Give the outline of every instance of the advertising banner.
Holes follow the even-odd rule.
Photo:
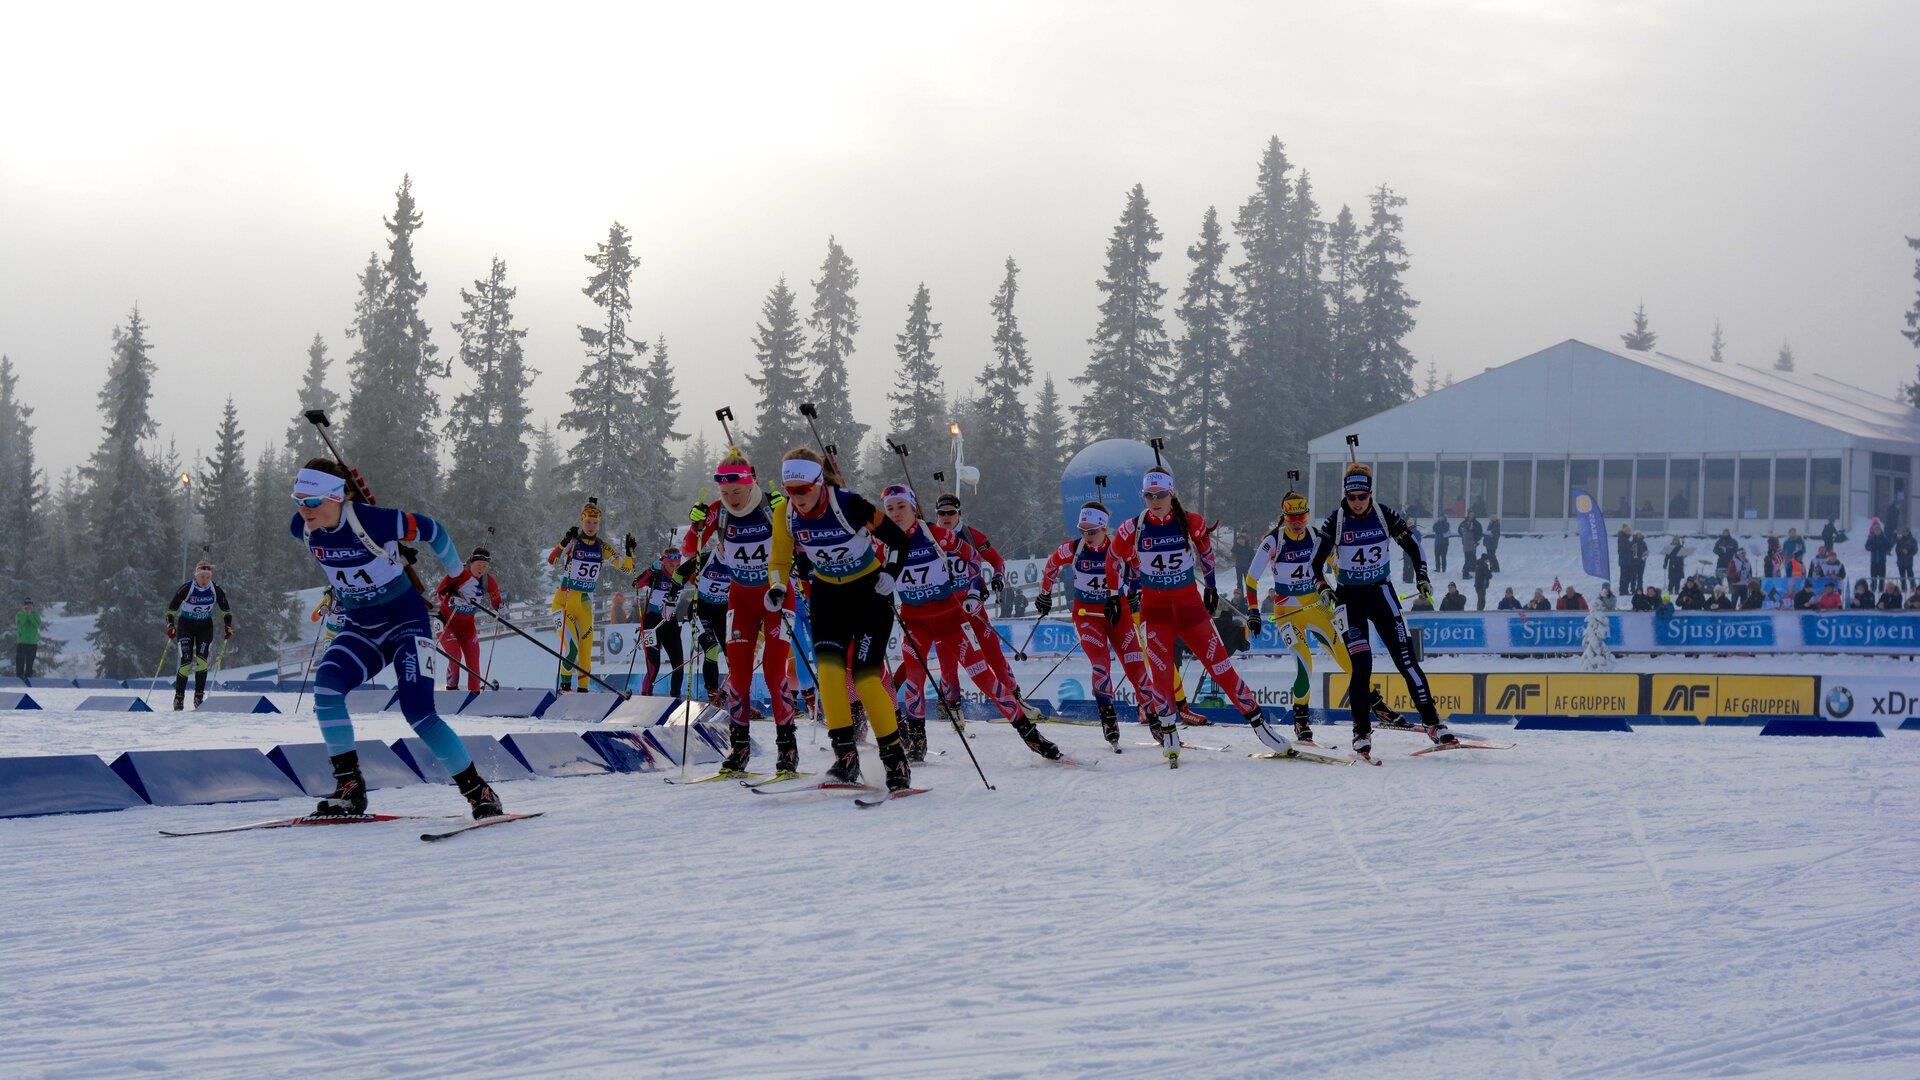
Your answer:
[[[1823,677],[1817,715],[1832,720],[1873,720],[1885,727],[1896,728],[1905,720],[1920,716],[1920,673],[1908,676],[1865,675],[1857,677],[1841,675]]]

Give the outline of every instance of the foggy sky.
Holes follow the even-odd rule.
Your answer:
[[[930,285],[949,391],[972,379],[989,356],[988,302],[1009,253],[1024,269],[1019,309],[1039,369],[1066,383],[1084,364],[1106,239],[1132,183],[1143,183],[1166,237],[1159,276],[1173,304],[1206,206],[1231,222],[1270,134],[1310,173],[1326,218],[1384,181],[1405,195],[1417,355],[1460,377],[1575,335],[1612,345],[1644,299],[1663,350],[1704,360],[1713,318],[1723,319],[1731,359],[1765,366],[1788,338],[1802,366],[1890,394],[1920,356],[1897,332],[1916,289],[1905,235],[1920,235],[1920,4],[1418,2],[1362,4],[770,5],[553,13],[525,5],[140,6],[50,5],[8,15],[13,48],[0,68],[0,349],[18,364],[50,476],[79,463],[97,442],[110,331],[137,301],[152,327],[158,422],[184,455],[210,451],[223,399],[236,398],[252,458],[292,417],[308,339],[325,335],[343,394],[354,282],[409,171],[426,221],[416,243],[435,343],[452,353],[459,292],[501,255],[518,290],[538,419],[557,420],[580,367],[586,255],[616,218],[632,230],[640,257],[633,333],[665,337],[680,373],[684,429],[716,436],[713,408],[752,412],[750,336],[768,288],[784,273],[804,301],[832,233],[862,273],[855,401],[866,423],[883,426],[897,332],[916,283]]]

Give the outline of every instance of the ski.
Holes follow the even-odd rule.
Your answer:
[[[765,779],[765,775],[743,771],[723,770],[714,773],[682,780],[677,777],[665,777],[666,784],[683,785],[703,784],[726,779],[738,779],[743,785],[751,786]]]
[[[263,820],[232,826],[198,830],[159,830],[159,835],[166,837],[184,837],[213,835],[258,830],[329,825],[387,822],[402,820],[432,820],[429,815],[400,815],[367,814],[363,815],[306,815],[297,817]]]
[[[768,786],[812,776],[813,773],[781,770],[776,772],[769,777],[762,779],[740,779],[740,786],[751,788],[758,786]]]
[[[750,786],[748,790],[759,795],[779,795],[826,791],[824,792],[847,791],[870,793],[878,793],[883,789],[864,783],[848,783],[830,780],[803,784],[802,786],[772,789],[767,785]]]
[[[1379,766],[1383,766],[1383,760],[1373,756],[1370,751],[1354,751],[1353,753],[1356,760],[1364,761],[1370,765]]]
[[[1356,763],[1353,758],[1296,749],[1288,753],[1281,753],[1273,751],[1262,751],[1248,754],[1249,757],[1258,760],[1291,760],[1339,766],[1350,766]]]
[[[853,801],[855,806],[861,808],[870,808],[882,805],[891,800],[927,793],[930,789],[922,788],[906,788],[895,791],[891,791],[876,799],[857,798]]]
[[[1462,740],[1456,740],[1455,742],[1431,745],[1412,752],[1409,756],[1420,756],[1436,752],[1450,750],[1511,750],[1518,744],[1499,744]]]
[[[1230,747],[1196,743],[1183,741],[1179,748],[1183,750],[1195,750],[1219,752],[1228,752]],[[1142,748],[1165,749],[1159,742],[1136,742],[1135,745]]]
[[[421,834],[421,840],[431,842],[443,840],[483,828],[543,816],[544,812],[506,814],[477,820],[467,824],[447,831],[425,833]]]
[[[1058,759],[1040,758],[1044,762],[1059,767],[1095,771],[1099,769],[1099,764],[1097,760],[1082,760],[1064,754]]]

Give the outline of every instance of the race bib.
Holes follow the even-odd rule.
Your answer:
[[[414,641],[416,664],[419,676],[431,682],[437,682],[437,673],[439,654],[432,637],[415,637]]]

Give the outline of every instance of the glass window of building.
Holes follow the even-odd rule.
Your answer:
[[[1431,460],[1408,460],[1407,465],[1404,505],[1406,514],[1418,518],[1431,517],[1435,511],[1434,490],[1436,471],[1435,462]]]
[[[1706,518],[1725,519],[1734,517],[1734,487],[1736,463],[1732,458],[1709,458],[1704,464],[1702,516]]]
[[[1467,490],[1466,503],[1468,510],[1482,518],[1497,513],[1499,486],[1500,462],[1496,459],[1477,459],[1472,461]]]
[[[1750,520],[1764,517],[1769,513],[1772,502],[1772,488],[1771,459],[1746,457],[1738,461],[1737,498],[1736,513],[1742,519]]]
[[[1402,460],[1376,463],[1376,495],[1396,511],[1405,505],[1402,488],[1405,471],[1405,464]]]
[[[1635,463],[1635,516],[1644,519],[1661,519],[1667,517],[1666,478],[1666,461],[1662,458],[1638,458]]]
[[[1674,458],[1668,462],[1668,486],[1667,509],[1669,518],[1691,518],[1697,516],[1699,504],[1698,494],[1700,460],[1696,458]]]
[[[1313,477],[1314,493],[1318,500],[1318,505],[1324,505],[1329,513],[1342,496],[1342,479],[1344,467],[1339,461],[1323,461],[1315,464]]]
[[[1773,516],[1777,519],[1801,519],[1805,518],[1806,502],[1807,462],[1805,458],[1779,458],[1775,462],[1774,487],[1774,507]]]
[[[1632,516],[1634,504],[1632,500],[1633,460],[1624,458],[1608,458],[1604,460],[1602,490],[1595,493],[1599,497],[1607,515],[1614,520],[1627,520]]]
[[[1531,517],[1530,497],[1532,492],[1533,477],[1531,459],[1509,456],[1504,462],[1500,504],[1497,512],[1503,517],[1523,520]]]
[[[1569,507],[1567,516],[1572,516],[1571,499],[1571,490],[1578,487],[1598,499],[1601,494],[1599,486],[1599,461],[1595,459],[1574,459],[1569,462],[1568,483],[1568,491],[1565,505]]]
[[[1439,462],[1439,506],[1441,511],[1454,518],[1461,517],[1465,508],[1466,486],[1468,463],[1463,460],[1448,460]]]
[[[1817,520],[1840,517],[1841,509],[1841,460],[1836,457],[1815,457],[1811,463],[1810,519]]]
[[[1535,464],[1535,515],[1544,518],[1556,518],[1565,516],[1563,509],[1567,504],[1566,460],[1556,459],[1538,459]]]

